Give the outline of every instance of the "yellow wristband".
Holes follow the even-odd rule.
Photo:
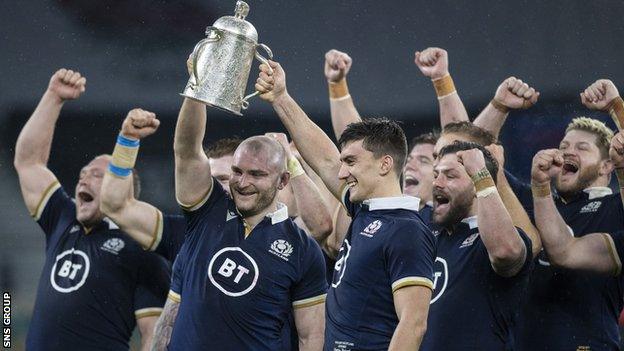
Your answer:
[[[134,146],[125,145],[117,141],[112,156],[111,164],[117,167],[126,169],[130,169],[134,168],[138,154],[139,148],[138,144]]]
[[[440,78],[433,80],[432,81],[438,99],[443,98],[457,91],[455,87],[454,83],[449,73],[448,74]]]
[[[492,99],[490,102],[491,105],[497,110],[503,113],[508,113],[509,111],[509,107],[508,107],[497,100],[496,99]]]
[[[477,180],[479,181],[474,182],[475,189],[477,193],[485,189],[492,187],[496,188],[493,178],[491,176],[489,177],[484,178]]]
[[[290,174],[291,174],[290,178],[292,179],[301,175],[305,174],[305,171],[296,157],[293,157],[288,159],[287,163],[287,167]]]
[[[532,183],[531,186],[532,193],[533,197],[537,198],[541,198],[550,196],[551,194],[551,188],[549,183],[545,184],[536,184]]]
[[[349,96],[349,92],[346,80],[346,78],[344,78],[337,82],[328,82],[330,99],[340,99]]]

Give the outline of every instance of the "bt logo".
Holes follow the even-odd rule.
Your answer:
[[[208,275],[210,282],[222,292],[228,296],[237,297],[242,296],[250,292],[256,286],[259,275],[259,269],[254,259],[239,247],[227,247],[220,250],[214,255],[209,264],[208,271]]]
[[[88,276],[90,268],[90,262],[88,257],[83,251],[72,249],[63,252],[56,257],[56,261],[51,270],[50,279],[51,284],[56,291],[63,293],[67,293],[78,290],[85,282]]]

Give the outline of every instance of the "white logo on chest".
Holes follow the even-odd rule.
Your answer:
[[[590,213],[597,212],[597,211],[600,207],[602,203],[601,201],[594,201],[584,206],[580,211],[580,213]]]
[[[77,232],[80,228],[80,226],[79,225],[76,225],[72,226],[72,227],[69,232],[70,234],[73,233]]]
[[[78,290],[85,282],[88,276],[90,268],[90,263],[89,258],[83,251],[72,249],[63,252],[56,257],[56,260],[51,270],[50,279],[51,284],[56,291],[63,293],[67,293]]]
[[[471,235],[463,241],[459,248],[461,249],[462,248],[473,245],[479,235],[479,233],[476,233]]]
[[[116,255],[125,247],[125,244],[123,240],[119,238],[110,238],[102,245],[100,249]]]
[[[375,220],[366,227],[360,234],[369,237],[373,237],[374,234],[379,230],[383,223],[379,220]]]
[[[222,292],[226,295],[234,297],[242,296],[250,292],[256,286],[259,275],[259,269],[254,259],[239,247],[225,247],[213,255],[208,267],[208,274],[210,282]]]
[[[433,294],[430,303],[431,304],[435,303],[444,293],[447,287],[449,278],[448,267],[446,260],[440,257],[436,257],[434,264]]]
[[[284,240],[280,239],[278,239],[273,242],[270,247],[269,252],[281,258],[286,261],[288,261],[288,257],[292,254],[293,250],[293,248],[291,244]]]

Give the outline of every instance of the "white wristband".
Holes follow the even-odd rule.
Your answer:
[[[477,198],[483,198],[495,193],[497,193],[497,188],[494,186],[490,186],[492,187],[489,187],[477,192],[476,195]]]

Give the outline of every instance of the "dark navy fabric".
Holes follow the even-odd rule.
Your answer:
[[[27,350],[128,350],[128,343],[136,324],[136,319],[144,309],[162,308],[166,299],[170,276],[169,266],[166,260],[156,254],[145,251],[129,237],[108,220],[103,221],[87,233],[76,219],[74,202],[62,188],[58,188],[49,199],[38,222],[46,235],[46,259],[39,283],[35,305],[27,339]]]
[[[218,184],[201,207],[185,214],[188,220],[187,238],[175,262],[171,292],[180,296],[181,301],[169,346],[169,350],[279,350],[288,342],[283,339],[283,327],[288,325],[288,319],[293,309],[311,302],[323,302],[327,288],[323,258],[320,246],[288,218],[276,223],[266,216],[245,239],[244,221],[237,212],[234,204]]]
[[[173,261],[176,257],[185,239],[186,226],[187,222],[185,216],[180,215],[163,214],[163,228],[161,240],[154,251],[170,261]]]

